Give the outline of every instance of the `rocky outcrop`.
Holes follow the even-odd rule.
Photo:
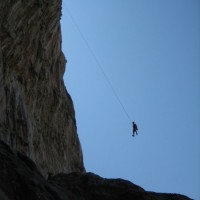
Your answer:
[[[78,172],[67,174],[62,173],[48,178],[48,181],[41,175],[34,162],[24,155],[20,153],[15,153],[4,143],[0,141],[0,188],[0,200],[5,200],[69,200],[134,200],[132,199],[141,200],[191,200],[188,197],[176,194],[160,194],[146,191],[142,188],[128,181],[120,179],[106,179],[91,173],[78,173]]]
[[[0,200],[94,200],[120,200],[124,199],[163,200],[189,200],[189,198],[182,195],[174,194],[160,194],[146,191],[142,188],[128,181],[120,179],[106,179],[91,173],[85,173],[81,148],[77,133],[75,115],[72,101],[64,86],[63,77],[66,61],[61,50],[61,32],[60,27],[61,5],[61,0],[1,0],[0,3]],[[49,176],[47,180],[47,173]]]
[[[60,28],[61,6],[61,0],[30,0],[26,1],[22,0],[1,0],[0,3],[0,139],[4,141],[12,148],[29,156],[37,165],[43,174],[63,172],[69,173],[75,171],[80,172],[84,171],[81,148],[77,133],[74,110],[72,101],[64,86],[63,77],[66,61],[61,49],[61,32]]]

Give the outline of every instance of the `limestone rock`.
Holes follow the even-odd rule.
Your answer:
[[[71,98],[64,85],[63,78],[66,60],[61,50],[61,32],[60,27],[61,5],[61,0],[0,0],[0,200],[94,200],[120,200],[124,199],[129,200],[135,199],[152,200],[190,200],[186,196],[175,194],[162,194],[145,191],[144,189],[128,181],[120,179],[106,179],[92,173],[85,173],[83,162],[81,146],[78,138],[73,104]],[[47,174],[51,175],[47,180]]]
[[[91,173],[81,173],[77,172],[66,174],[61,173],[51,177],[47,180],[42,176],[33,161],[21,153],[15,153],[4,143],[0,141],[0,200],[5,200],[68,200],[134,200],[132,199],[141,200],[190,200],[190,198],[177,194],[162,194],[145,191],[144,189],[128,181],[120,179],[106,179]]]
[[[4,141],[11,147],[16,150],[25,154],[35,161],[40,170],[45,174],[49,172],[53,174],[63,172],[84,171],[81,148],[77,133],[74,109],[71,98],[64,85],[63,78],[66,60],[61,50],[61,32],[60,28],[61,6],[61,0],[30,0],[26,1],[22,0],[1,0],[0,3],[0,139]]]

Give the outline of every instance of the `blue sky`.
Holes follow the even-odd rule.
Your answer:
[[[68,61],[64,78],[67,88],[74,102],[79,137],[82,145],[86,170],[107,178],[121,178],[129,180],[149,191],[161,192],[180,193],[195,199],[200,200],[200,86],[200,1],[196,0],[98,0],[63,0],[62,31],[62,48]],[[126,111],[125,113],[102,72],[102,68],[117,94]],[[139,135],[133,138],[131,121],[135,121],[139,129]]]

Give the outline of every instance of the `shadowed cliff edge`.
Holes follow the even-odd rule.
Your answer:
[[[169,199],[185,200],[189,198],[182,195],[172,194],[162,194],[144,191],[144,189],[128,181],[120,179],[105,179],[92,173],[85,173],[82,152],[77,132],[74,108],[71,98],[64,85],[63,77],[66,61],[61,50],[61,31],[60,27],[61,7],[61,0],[31,0],[27,1],[21,0],[1,0],[0,3],[0,200],[37,200],[50,199],[54,200],[79,199],[83,200],[102,199],[156,199],[160,200]],[[53,175],[47,179],[48,173]]]
[[[135,199],[152,200],[190,200],[186,196],[174,194],[162,194],[145,191],[144,189],[126,180],[118,179],[105,179],[92,173],[85,173],[75,172],[68,174],[61,173],[50,177],[46,180],[41,174],[32,160],[26,156],[20,153],[14,153],[4,142],[0,141],[0,199],[3,200],[28,200],[44,200],[48,199],[55,200],[116,200],[131,200]]]

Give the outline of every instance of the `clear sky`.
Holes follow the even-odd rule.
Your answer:
[[[200,200],[200,0],[195,0],[63,0],[62,33],[62,48],[68,61],[64,78],[69,92],[74,102],[79,137],[82,145],[86,170],[93,172],[105,178],[121,178],[129,180],[149,191],[175,193],[180,193],[195,199]],[[100,68],[101,66],[125,109],[125,112],[105,78]],[[135,121],[139,129],[139,136],[132,137],[132,126],[131,121]]]

